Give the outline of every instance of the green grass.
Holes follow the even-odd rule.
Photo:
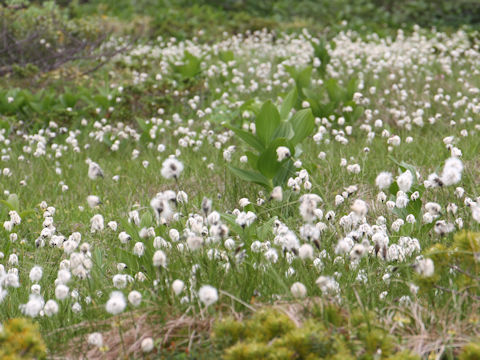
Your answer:
[[[397,234],[389,228],[398,216],[376,201],[375,177],[383,170],[398,175],[398,163],[403,161],[415,167],[425,180],[431,172],[440,173],[450,154],[442,140],[453,134],[465,168],[459,185],[426,190],[421,199],[424,205],[431,200],[442,205],[442,219],[452,223],[462,217],[465,229],[478,232],[480,228],[462,199],[454,197],[455,186],[462,186],[473,201],[480,195],[478,185],[479,169],[478,114],[466,106],[478,106],[477,95],[468,89],[480,86],[478,54],[463,34],[445,35],[443,41],[427,40],[439,35],[422,29],[409,38],[404,52],[396,50],[401,41],[382,47],[380,41],[372,40],[354,44],[338,34],[328,76],[345,83],[354,76],[363,80],[362,94],[371,101],[363,106],[373,112],[370,119],[366,113],[355,123],[340,125],[333,122],[317,145],[310,135],[302,144],[301,169],[307,169],[313,189],[295,194],[285,184],[283,202],[269,201],[268,189],[237,179],[227,168],[222,151],[235,144],[232,165],[246,167],[238,160],[248,148],[222,125],[223,121],[239,126],[253,120],[242,118],[241,103],[252,100],[250,112],[268,98],[277,104],[291,88],[289,74],[281,70],[283,61],[306,67],[310,60],[308,40],[302,35],[279,37],[274,42],[264,33],[256,36],[265,39],[262,43],[234,40],[212,45],[180,43],[202,54],[201,72],[192,76],[174,72],[169,64],[183,57],[181,46],[153,41],[146,52],[121,58],[88,77],[85,85],[93,94],[110,92],[121,99],[118,104],[110,99],[113,110],[95,113],[95,103],[78,102],[74,113],[57,122],[68,130],[64,133],[52,126],[45,132],[49,120],[57,120],[49,113],[38,115],[37,125],[26,129],[11,120],[25,115],[17,114],[3,122],[10,131],[1,145],[2,155],[9,154],[0,168],[10,168],[12,176],[1,175],[0,189],[7,201],[8,193],[19,195],[19,213],[31,210],[13,230],[19,237],[14,242],[3,226],[0,230],[4,269],[19,268],[20,288],[10,288],[1,305],[0,322],[23,315],[18,305],[27,303],[30,292],[29,270],[35,265],[42,266],[41,293],[45,300],[55,299],[55,281],[61,261],[69,258],[62,249],[48,245],[36,249],[35,242],[42,230],[43,214],[39,204],[43,201],[56,208],[53,218],[57,233],[67,237],[74,232],[81,232],[83,242],[90,244],[92,266],[88,279],[73,278],[67,286],[78,291],[79,297],[60,301],[58,315],[35,317],[52,356],[68,347],[73,338],[83,341],[85,333],[108,330],[114,321],[104,308],[113,287],[112,279],[120,262],[128,266],[123,272],[133,277],[141,270],[147,279],[130,283],[122,291],[126,296],[133,289],[143,293],[142,304],[138,310],[128,304],[125,317],[150,314],[158,327],[184,314],[195,319],[218,317],[236,312],[250,314],[250,306],[263,306],[280,300],[295,303],[289,287],[298,280],[306,286],[309,297],[335,301],[346,311],[374,311],[380,322],[403,338],[397,348],[414,348],[416,344],[407,334],[424,321],[427,334],[442,333],[447,358],[456,356],[459,347],[479,333],[479,322],[474,319],[479,293],[478,277],[464,283],[461,274],[450,274],[448,268],[435,263],[438,279],[426,284],[414,272],[415,254],[400,262],[388,262],[371,255],[365,256],[355,268],[346,254],[335,261],[336,243],[348,233],[340,224],[340,218],[350,213],[354,199],[364,199],[370,207],[365,221],[373,226],[379,216],[385,216],[391,245],[403,235],[418,239],[424,254],[432,244],[452,245],[454,232],[441,237],[418,219],[416,226],[404,225]],[[323,268],[317,268],[312,260],[287,259],[280,246],[274,245],[273,220],[280,220],[299,237],[299,228],[304,222],[299,214],[300,195],[312,192],[323,198],[319,207],[325,213],[334,209],[336,216],[323,233],[315,257],[324,251]],[[213,209],[221,213],[236,246],[228,250],[221,241],[191,252],[182,237],[183,251],[170,241],[169,230],[173,228],[182,233],[191,214],[201,214],[204,196],[213,200]],[[156,225],[150,202],[157,192],[169,189],[188,193],[188,203],[176,206],[181,217],[167,225]],[[153,238],[140,239],[138,232],[144,227],[154,226],[156,236],[162,236],[172,247],[163,250],[167,256],[168,267],[157,269],[152,266]],[[258,219],[246,230],[228,221],[240,198],[248,198]],[[198,340],[190,331],[177,337],[192,336],[193,345],[185,341],[175,351],[159,350],[158,358],[184,354],[185,347],[204,356],[209,350],[208,329],[202,329],[204,337]],[[185,168],[177,181],[161,177],[162,161],[178,150]],[[198,289],[207,283],[221,291],[218,302],[206,309],[197,298]],[[315,281],[320,275],[333,276],[341,286],[338,297],[322,293]],[[262,253],[252,253],[250,246],[254,240],[271,243],[277,250],[278,262],[270,263]],[[106,221],[116,221],[119,229],[90,233],[90,218],[101,213]],[[408,116],[425,107],[424,126],[403,127],[396,121]],[[98,163],[104,171],[104,179],[89,180],[87,157]],[[412,302],[429,310],[419,318],[399,301],[409,295]],[[403,331],[390,317],[393,311],[405,312],[410,322]],[[379,68],[375,59],[390,50],[400,59]],[[344,126],[353,126],[345,146],[336,141],[332,129],[347,131]],[[351,184],[359,188],[338,207],[333,202]],[[401,137],[401,144],[390,151],[383,130]],[[151,138],[149,122],[153,116],[171,122],[160,124],[155,138]],[[185,281],[186,289],[181,296],[175,296],[170,286],[176,278]],[[231,50],[236,64],[226,65],[216,47]],[[362,167],[358,174],[352,174],[339,164],[343,158]],[[139,227],[128,222],[128,212],[137,209],[143,223]],[[33,156],[40,135],[45,137],[46,155]],[[142,241],[147,249],[141,258],[131,253],[135,243]],[[86,201],[88,195],[98,195],[103,203],[91,210]],[[452,98],[444,105],[433,99],[439,88]],[[431,350],[424,344],[417,349],[423,356],[444,351],[440,346]],[[120,243],[117,235],[124,230],[133,238],[127,246]],[[198,147],[180,147],[179,139],[201,141]],[[370,125],[376,136],[370,142],[360,125]],[[70,131],[77,131],[78,152],[72,150]],[[1,203],[1,221],[8,220],[8,205]],[[470,49],[472,54],[453,57],[452,50]],[[411,282],[422,286],[416,297],[409,291]],[[456,215],[445,211],[448,203],[459,205]],[[445,53],[432,53],[439,43],[448,44]],[[7,264],[10,254],[18,254],[19,265]],[[156,47],[176,54],[156,57]],[[147,73],[145,82],[135,82],[135,73]],[[196,110],[211,108],[213,113],[202,118]],[[454,110],[454,101],[465,96],[466,102]],[[188,101],[198,95],[197,109],[192,109]],[[71,310],[77,300],[83,308],[78,314]],[[360,269],[364,272],[366,283],[356,281]],[[433,126],[427,120],[435,114],[441,115]],[[449,322],[451,314],[460,314],[458,322]],[[376,119],[383,119],[383,127],[373,127]],[[71,350],[79,354],[86,349],[80,346]],[[318,158],[319,151],[327,153],[324,161]],[[267,201],[262,205],[255,205],[258,197]],[[323,86],[312,86],[312,91],[321,92]],[[167,149],[161,153],[156,150],[160,143]],[[33,147],[32,153],[23,152],[26,145]],[[223,255],[219,258],[211,257],[213,250]],[[371,86],[376,86],[376,95],[368,93]],[[321,77],[315,70],[311,78],[317,80]],[[260,86],[248,90],[253,80]],[[111,150],[118,138],[119,150]],[[131,158],[134,150],[140,151],[136,159]],[[396,119],[393,111],[405,112]],[[470,136],[462,137],[461,130],[467,130]],[[154,80],[157,73],[162,73],[162,80]],[[245,249],[243,261],[237,256]],[[155,333],[159,342],[164,333]],[[183,119],[176,124],[174,114]],[[179,301],[186,294],[189,302]],[[382,280],[387,273],[391,281]],[[424,58],[417,55],[425,49]],[[156,111],[164,107],[164,115]],[[83,117],[88,125],[80,125]],[[69,187],[63,192],[61,183]],[[470,117],[472,122],[460,123]]]

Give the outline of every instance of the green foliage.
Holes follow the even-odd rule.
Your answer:
[[[331,58],[329,54],[325,40],[321,39],[319,43],[313,42],[311,42],[312,45],[314,49],[314,57],[319,59],[320,61],[320,65],[316,68],[319,73],[322,77],[325,77],[326,73],[327,66],[330,62]],[[335,48],[335,43],[331,41],[330,46],[330,47],[333,51]]]
[[[201,58],[195,56],[188,51],[185,50],[183,59],[179,63],[171,62],[170,65],[174,73],[179,80],[185,82],[193,82],[194,78],[201,72]]]
[[[91,90],[83,86],[78,85],[71,88],[65,88],[60,91],[52,87],[34,92],[27,89],[21,89],[17,88],[5,89],[0,88],[0,116],[9,117],[16,117],[17,119],[25,121],[26,125],[43,125],[51,121],[58,123],[70,122],[75,118],[86,116],[93,114],[95,108],[99,108],[104,112],[109,106],[114,105],[113,99],[116,92],[111,90],[104,94],[101,89]]]
[[[310,105],[313,113],[316,117],[327,118],[333,115],[337,118],[343,117],[346,124],[353,124],[364,114],[364,108],[356,103],[353,98],[358,85],[356,78],[351,78],[346,85],[342,87],[337,79],[331,78],[324,81],[324,85],[319,88],[305,88],[301,91],[305,94],[305,99]]]
[[[328,25],[334,25],[342,20],[346,20],[354,26],[359,27],[376,23],[384,23],[390,26],[401,26],[405,24],[419,24],[423,26],[441,25],[439,26],[457,26],[461,24],[478,24],[480,20],[480,3],[469,0],[462,0],[455,2],[447,0],[408,0],[402,1],[380,0],[336,0],[332,1],[324,0],[313,1],[309,0],[301,0],[294,3],[287,0],[267,0],[260,3],[251,0],[245,1],[238,1],[202,0],[201,3],[221,6],[226,11],[247,11],[254,15],[269,16],[275,15],[282,18],[305,17],[314,19],[323,26]]]
[[[241,169],[233,166],[229,166],[232,173],[243,180],[256,183],[268,188],[284,184],[293,171],[293,162],[291,158],[300,153],[302,143],[314,130],[314,119],[310,109],[304,109],[297,111],[291,118],[286,118],[290,112],[297,97],[295,87],[286,97],[280,110],[270,101],[265,102],[256,116],[255,122],[256,134],[251,133],[227,124],[226,126],[233,131],[241,140],[252,148],[255,152],[247,151],[248,163],[254,171]],[[290,155],[279,161],[277,150],[281,146],[289,149]]]
[[[21,318],[14,318],[6,321],[3,325],[3,330],[0,326],[0,358],[4,360],[37,359],[46,359],[46,347],[42,339],[38,328],[38,324],[33,323],[29,320]]]
[[[424,185],[420,183],[417,177],[417,171],[415,166],[402,161],[398,161],[389,155],[389,159],[398,166],[399,170],[403,173],[409,170],[413,178],[412,186],[406,194],[409,199],[408,205],[404,208],[395,207],[392,211],[399,217],[405,220],[406,217],[410,214],[415,216],[417,228],[422,228],[425,234],[431,227],[430,223],[422,225],[422,196],[425,190]],[[394,181],[388,190],[390,196],[389,200],[396,201],[397,194],[400,189],[396,181]],[[411,199],[414,193],[417,193],[415,198]]]
[[[324,308],[327,316],[314,317],[304,322],[302,326],[297,328],[292,321],[282,311],[271,309],[263,309],[256,313],[249,319],[242,321],[237,321],[232,318],[227,318],[217,322],[214,327],[212,335],[212,340],[217,347],[224,351],[223,358],[227,360],[272,359],[371,359],[379,358],[386,359],[419,359],[419,357],[407,351],[396,352],[395,340],[386,330],[379,326],[373,313],[362,313],[356,310],[352,314],[344,313],[340,308],[329,305]],[[324,319],[331,318],[332,312],[336,313],[335,318],[340,318],[339,324],[344,326],[332,326],[331,322]]]
[[[463,347],[459,355],[459,360],[473,360],[480,359],[480,342],[470,342]]]
[[[425,256],[430,258],[434,261],[435,267],[435,276],[428,279],[418,279],[419,286],[420,284],[423,290],[427,292],[436,286],[442,286],[456,293],[461,293],[475,298],[480,295],[479,261],[480,247],[480,233],[463,230],[454,235],[454,242],[449,246],[442,244],[436,244],[425,250]],[[453,270],[456,276],[452,277],[447,277]],[[453,279],[448,282],[444,280],[448,278]]]
[[[2,29],[2,40],[0,44],[0,75],[13,73],[22,78],[29,77],[41,71],[49,71],[57,68],[69,61],[86,57],[92,58],[92,54],[100,45],[107,36],[108,32],[97,18],[93,17],[86,19],[70,19],[67,12],[52,1],[46,1],[40,6],[35,5],[25,6],[8,6],[0,5],[0,29]]]

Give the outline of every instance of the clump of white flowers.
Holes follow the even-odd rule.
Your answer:
[[[446,161],[440,178],[443,185],[448,186],[456,184],[460,182],[461,180],[463,168],[463,164],[461,160],[455,157],[451,157]]]
[[[217,301],[218,301],[218,293],[217,289],[209,285],[204,285],[199,289],[198,294],[198,296],[201,302],[207,307],[213,304]]]
[[[110,295],[110,297],[105,306],[106,311],[111,314],[113,315],[117,315],[121,313],[125,310],[127,304],[125,298],[125,297],[122,292],[118,291],[113,291]]]
[[[282,161],[285,159],[290,157],[291,155],[290,150],[288,147],[284,146],[281,146],[276,149],[277,159],[277,161],[281,162]]]
[[[302,298],[306,296],[307,294],[307,290],[304,284],[303,284],[299,282],[295,282],[291,287],[290,290],[293,296],[297,298]]]
[[[162,163],[161,174],[164,178],[168,179],[175,178],[173,179],[178,179],[180,175],[184,168],[184,166],[182,162],[173,157],[169,158],[168,158]]]
[[[418,274],[423,277],[429,277],[433,276],[434,272],[434,262],[429,258],[424,259],[422,258],[418,259],[415,265],[415,269]]]

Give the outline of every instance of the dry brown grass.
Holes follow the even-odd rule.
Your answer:
[[[424,358],[441,359],[447,351],[455,353],[467,343],[480,337],[480,303],[475,304],[467,310],[462,306],[466,298],[452,298],[458,311],[452,311],[451,305],[445,305],[444,309],[437,309],[434,311],[416,302],[412,302],[409,307],[402,307],[392,306],[383,320],[386,325],[390,328],[390,333],[400,337],[403,341],[402,346],[415,352]],[[459,310],[463,308],[463,312]]]
[[[95,327],[102,333],[104,345],[101,349],[87,344],[88,333],[78,336],[70,341],[66,350],[56,355],[51,359],[71,359],[106,360],[138,358],[142,358],[141,342],[151,336],[162,350],[190,352],[192,346],[208,337],[214,320],[212,317],[204,318],[183,315],[179,317],[164,321],[161,316],[143,312],[138,312],[114,317],[108,320],[96,323]],[[88,329],[92,328],[89,323],[82,323],[75,326],[75,330]],[[102,331],[99,329],[107,329]]]
[[[175,317],[155,314],[146,310],[114,317],[108,320],[95,322],[95,330],[103,333],[104,347],[100,349],[87,344],[87,340],[91,327],[91,323],[83,323],[70,327],[85,332],[69,342],[67,350],[57,354],[52,359],[100,359],[104,360],[142,358],[141,343],[145,338],[152,337],[162,350],[169,352],[183,352],[190,353],[192,348],[204,344],[209,338],[215,318],[202,312],[196,314],[186,311],[183,315]],[[470,307],[468,311],[464,310],[466,298],[452,298],[456,306],[445,305],[444,309],[430,309],[414,301],[408,306],[390,306],[384,316],[378,317],[379,323],[393,335],[402,340],[397,345],[399,350],[409,349],[418,354],[423,358],[440,359],[448,352],[456,354],[465,344],[480,337],[480,303]],[[280,301],[268,306],[284,313],[299,327],[309,318],[313,307],[323,308],[329,304],[324,298],[306,298],[302,302]],[[236,312],[233,305],[238,300],[232,296],[232,306],[224,304],[217,308],[217,316],[228,315],[239,321],[267,305],[258,303],[247,306],[250,311]],[[348,317],[348,310],[340,310],[345,311],[344,315]],[[460,311],[451,311],[452,307]]]

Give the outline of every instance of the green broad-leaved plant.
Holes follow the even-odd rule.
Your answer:
[[[301,144],[313,132],[315,125],[314,117],[310,108],[299,110],[289,117],[291,111],[298,99],[297,91],[295,87],[287,95],[279,109],[270,101],[264,102],[255,118],[255,134],[227,124],[225,126],[230,129],[246,144],[252,149],[246,152],[248,164],[252,170],[243,169],[233,166],[228,166],[232,173],[243,180],[259,184],[268,189],[278,186],[282,186],[293,173],[293,158],[298,156],[302,153]],[[278,147],[285,147],[289,149],[290,156],[278,162],[277,151]]]

